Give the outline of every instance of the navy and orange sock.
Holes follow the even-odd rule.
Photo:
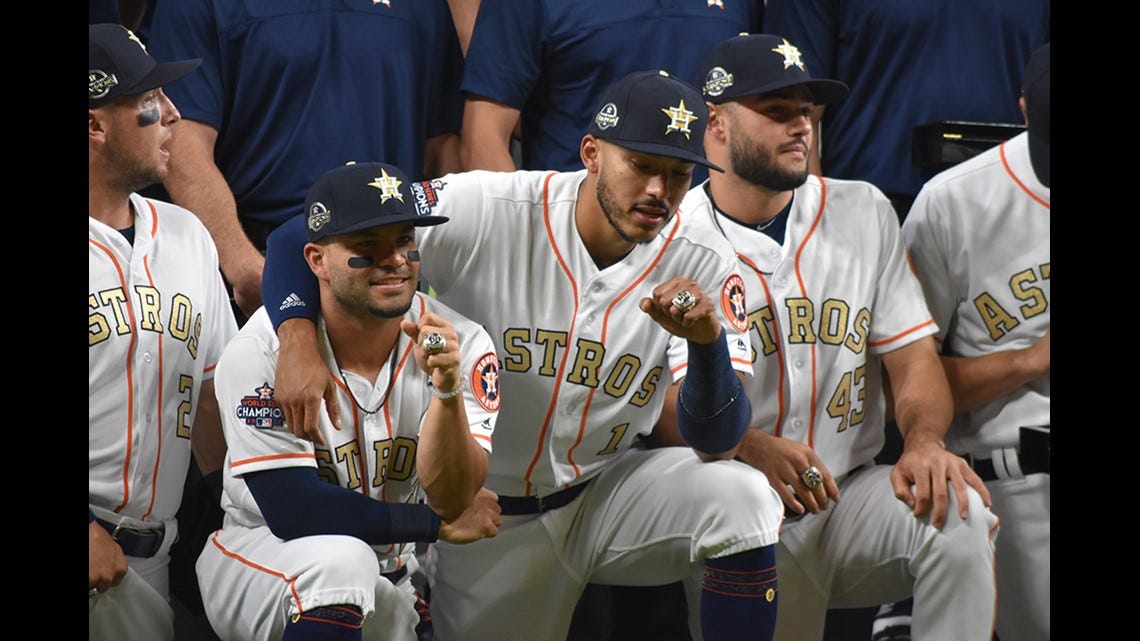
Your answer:
[[[777,589],[774,545],[706,561],[700,605],[701,628],[705,641],[716,641],[745,638],[764,640],[772,638],[776,621]]]
[[[281,641],[361,641],[363,616],[361,608],[354,605],[330,605],[314,608],[293,616],[286,625]]]

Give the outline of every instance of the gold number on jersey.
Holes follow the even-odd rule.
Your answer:
[[[840,380],[827,405],[828,415],[839,421],[836,432],[842,432],[849,428],[861,424],[864,419],[865,389],[864,384],[865,366],[861,366],[852,372],[846,372],[841,376]]]
[[[189,421],[189,417],[193,404],[192,394],[193,386],[193,377],[189,375],[183,374],[179,377],[178,391],[186,394],[185,396],[179,403],[177,414],[177,422],[176,433],[178,437],[189,439],[192,426]]]
[[[608,455],[616,452],[619,444],[621,443],[630,425],[628,422],[616,426],[611,429],[612,437],[604,448],[596,453],[598,455]]]

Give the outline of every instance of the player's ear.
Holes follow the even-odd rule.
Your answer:
[[[319,243],[307,242],[303,249],[305,258],[312,272],[320,279],[327,279],[327,253],[328,247]]]
[[[93,109],[89,109],[89,138],[91,142],[105,142],[106,138],[106,133],[101,113]]]
[[[584,167],[591,173],[597,173],[600,166],[600,141],[591,134],[586,134],[583,138],[580,145],[580,154]]]
[[[726,114],[724,106],[706,102],[708,113],[708,118],[705,135],[706,140],[713,138],[717,141],[723,143],[725,139],[727,127]]]

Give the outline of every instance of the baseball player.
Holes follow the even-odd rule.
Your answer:
[[[630,73],[607,90],[579,152],[586,168],[575,172],[467,172],[424,183],[423,211],[451,216],[447,225],[420,230],[424,272],[441,300],[482,323],[492,335],[499,355],[503,405],[486,484],[499,495],[504,522],[497,537],[461,547],[444,542],[433,545],[432,619],[439,641],[563,641],[584,584],[660,585],[698,574],[704,581],[698,611],[705,640],[770,637],[776,600],[774,548],[783,509],[762,474],[732,459],[750,413],[740,382],[749,372],[740,274],[728,242],[712,230],[690,230],[677,206],[688,189],[694,164],[708,165],[701,144],[707,113],[699,92],[661,71]],[[275,301],[277,318],[295,315],[300,307],[286,305],[291,293],[311,301],[299,280],[283,282],[277,262],[297,245],[287,236],[296,224],[288,222],[269,238],[265,299]],[[648,449],[638,443],[659,418],[676,422],[690,447]],[[312,352],[310,323],[294,318],[279,327],[283,350]]]
[[[750,429],[741,446],[740,457],[764,473],[789,509],[776,550],[781,586],[776,638],[788,641],[822,639],[826,609],[865,607],[915,595],[914,632],[918,639],[953,641],[990,639],[994,604],[992,540],[998,519],[986,509],[985,487],[962,458],[949,454],[942,442],[953,412],[949,390],[930,336],[938,331],[924,303],[919,283],[908,269],[896,217],[886,197],[868,182],[821,179],[808,174],[807,156],[812,144],[810,113],[815,105],[840,101],[848,92],[844,83],[810,78],[796,46],[778,35],[736,36],[715,46],[702,60],[702,90],[711,110],[705,145],[710,160],[726,169],[690,191],[681,208],[723,234],[734,243],[749,292],[747,314],[755,372],[747,388],[753,410]],[[872,460],[884,443],[886,368],[903,439],[904,450],[896,466],[875,466]]]
[[[996,550],[998,596],[996,628],[1002,641],[1047,641],[1050,637],[1050,480],[1049,449],[1050,399],[1050,299],[1049,44],[1034,53],[1026,67],[1021,105],[1029,130],[932,178],[921,190],[901,233],[939,329],[936,335],[955,401],[956,419],[947,436],[947,447],[969,459],[991,493],[994,512],[1001,517],[1001,540]]]
[[[318,444],[292,434],[273,395],[279,343],[265,310],[257,311],[225,350],[215,375],[228,449],[223,478],[224,526],[210,538],[196,565],[204,606],[212,626],[224,640],[353,639],[415,641],[419,618],[411,574],[418,568],[414,542],[444,540],[459,544],[494,535],[501,520],[494,494],[482,489],[500,400],[497,386],[498,364],[491,338],[483,328],[416,290],[419,272],[415,227],[444,224],[448,218],[419,211],[420,188],[397,167],[379,163],[351,163],[324,174],[308,192],[304,217],[308,231],[303,257],[320,282],[320,350],[324,366],[335,376],[342,427],[322,419]]]
[[[203,470],[221,464],[205,455],[225,450],[216,413],[212,374],[223,347],[236,331],[236,324],[218,269],[218,255],[207,231],[190,211],[134,193],[163,179],[168,169],[170,129],[181,115],[161,89],[197,68],[199,60],[158,63],[133,33],[115,23],[89,25],[89,639],[154,641],[173,638],[173,611],[169,603],[169,550],[179,534],[176,519],[192,455]]]

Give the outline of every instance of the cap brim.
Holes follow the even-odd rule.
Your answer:
[[[320,232],[307,231],[310,243],[328,237],[350,234],[374,228],[407,223],[413,223],[415,227],[439,225],[446,222],[450,219],[446,216],[431,215],[423,216],[413,214],[407,214],[400,216],[383,216],[379,218],[372,218],[331,233],[322,233],[327,227],[322,228]]]
[[[164,86],[183,77],[195,69],[201,64],[202,60],[197,58],[186,60],[157,64],[153,69],[129,90],[130,94],[124,95],[133,95]]]
[[[806,86],[812,94],[812,103],[818,105],[828,105],[844,99],[850,93],[847,85],[839,81],[822,79],[808,81],[796,80],[772,83],[750,90],[735,92],[729,90],[720,96],[714,97],[706,95],[705,99],[714,104],[749,96],[757,96],[770,93],[793,86]]]
[[[620,141],[608,141],[614,144],[635,151],[659,156],[670,157],[701,165],[719,172],[724,173],[722,168],[710,162],[704,157],[667,144]]]

